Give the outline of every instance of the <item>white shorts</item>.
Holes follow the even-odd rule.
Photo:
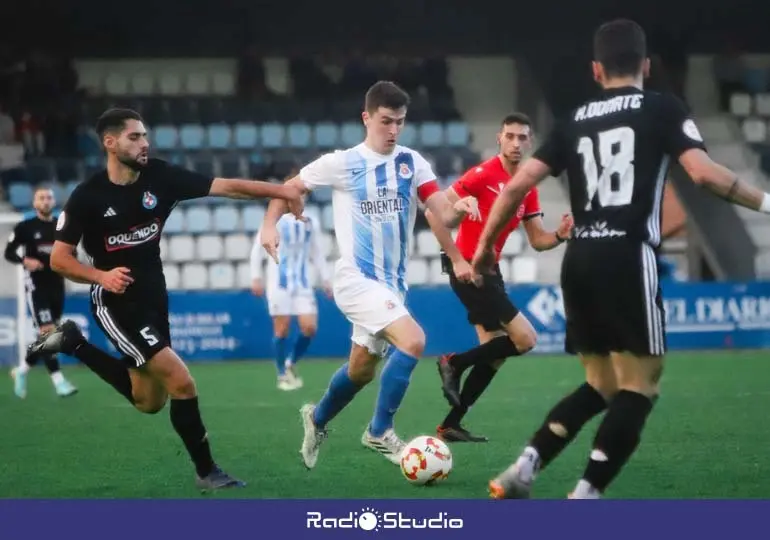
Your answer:
[[[353,342],[366,348],[373,354],[382,356],[389,345],[380,335],[381,331],[398,319],[410,314],[404,304],[404,297],[379,282],[366,278],[356,269],[340,260],[335,269],[335,276],[333,285],[335,302],[340,310],[353,325],[351,338]]]
[[[268,307],[268,312],[271,317],[280,316],[289,316],[317,314],[317,305],[316,298],[313,291],[299,290],[301,291],[291,291],[277,288],[272,290],[268,290],[266,296]]]

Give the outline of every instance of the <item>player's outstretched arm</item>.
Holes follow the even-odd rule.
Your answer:
[[[683,168],[694,182],[729,202],[760,212],[770,213],[770,195],[738,178],[736,174],[727,168],[713,161],[703,149],[695,148],[686,151],[679,156],[679,161]]]
[[[460,198],[456,202],[451,202],[445,191],[436,191],[425,199],[424,203],[427,208],[440,222],[445,228],[455,228],[467,215],[476,220],[481,219],[476,198],[471,196]]]
[[[524,220],[524,227],[530,244],[533,249],[540,252],[550,250],[568,240],[574,223],[571,214],[565,214],[557,230],[552,232],[545,229],[543,221],[540,215]]]
[[[269,198],[282,200],[286,202],[290,211],[299,217],[302,213],[302,197],[305,191],[295,183],[274,184],[269,182],[238,179],[214,178],[208,195],[239,199],[254,199]]]

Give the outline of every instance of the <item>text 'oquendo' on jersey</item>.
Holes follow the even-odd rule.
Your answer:
[[[549,166],[554,177],[566,170],[571,208],[575,222],[574,239],[579,241],[621,238],[647,243],[656,248],[661,243],[661,211],[664,186],[670,163],[686,151],[693,148],[706,149],[695,123],[683,103],[672,95],[640,90],[633,87],[602,90],[599,97],[583,104],[557,123],[544,144],[535,152],[534,157]]]
[[[137,180],[133,184],[119,185],[110,182],[105,171],[96,174],[76,187],[64,208],[56,225],[56,240],[75,245],[82,239],[83,247],[97,269],[107,271],[117,267],[128,267],[134,280],[125,293],[131,297],[138,294],[165,293],[165,279],[163,274],[159,244],[162,229],[170,213],[179,201],[207,196],[213,181],[211,177],[171,165],[161,160],[151,159],[141,171]]]
[[[368,278],[378,281],[394,291],[405,292],[407,288],[406,277],[409,249],[415,222],[418,200],[424,201],[438,190],[436,177],[427,161],[417,151],[398,145],[391,154],[383,155],[373,151],[363,144],[348,149],[326,154],[301,169],[299,176],[309,190],[326,185],[333,189],[332,201],[335,232],[342,262]]]

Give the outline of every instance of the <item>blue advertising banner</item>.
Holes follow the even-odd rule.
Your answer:
[[[770,346],[770,282],[734,283],[690,283],[668,282],[663,285],[669,347],[673,350],[719,348],[758,348]],[[272,326],[264,300],[244,291],[228,292],[172,292],[170,296],[172,341],[175,348],[187,361],[271,358]],[[409,289],[407,304],[427,335],[426,355],[464,350],[475,345],[475,332],[469,325],[462,305],[447,286],[422,286]],[[536,353],[563,353],[565,323],[562,295],[559,286],[522,285],[510,288],[509,293],[514,302],[530,320],[538,334]],[[350,346],[350,325],[329,298],[319,294],[319,330],[308,351],[308,357],[342,357],[348,354]],[[11,364],[16,362],[16,301],[12,298],[0,298],[0,363]],[[92,320],[86,295],[69,295],[64,317],[75,320],[94,344],[110,351],[115,350]],[[27,330],[28,339],[32,338],[32,328],[29,322]]]

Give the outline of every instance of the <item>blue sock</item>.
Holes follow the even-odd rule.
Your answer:
[[[320,428],[324,428],[328,422],[332,420],[353,398],[360,389],[351,380],[348,375],[348,362],[339,368],[332,377],[327,391],[317,405],[314,414],[313,420],[316,426]]]
[[[312,338],[304,335],[300,333],[295,342],[292,357],[292,363],[296,364],[304,355],[308,348]]]
[[[285,353],[286,337],[274,337],[273,344],[274,342],[274,349],[276,366],[279,376],[285,375]]]
[[[403,399],[409,384],[411,375],[417,363],[417,359],[399,350],[394,348],[381,373],[380,388],[376,404],[375,413],[368,430],[372,436],[378,437],[383,435],[387,429],[391,428],[393,424],[393,418]]]

